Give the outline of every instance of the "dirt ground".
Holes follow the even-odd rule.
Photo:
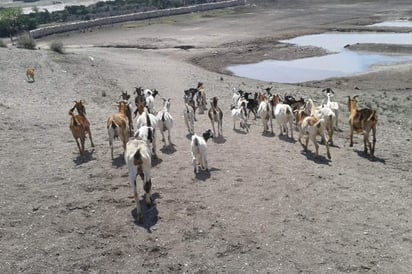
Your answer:
[[[0,241],[0,273],[331,273],[410,273],[412,266],[412,183],[411,166],[412,64],[373,68],[372,72],[354,77],[329,79],[292,85],[262,82],[228,75],[223,69],[230,64],[253,62],[267,58],[284,59],[325,54],[319,49],[280,45],[277,40],[300,35],[342,29],[364,30],[369,23],[412,17],[410,1],[284,1],[261,1],[241,8],[124,24],[46,38],[37,41],[40,50],[0,49],[0,187]],[[111,160],[105,123],[108,116],[118,110],[114,105],[122,91],[132,92],[136,86],[158,89],[161,96],[172,100],[171,111],[175,121],[172,133],[173,147],[164,148],[158,137],[159,156],[152,169],[152,190],[156,205],[150,208],[143,207],[145,220],[143,224],[135,223],[134,203],[119,140],[115,142],[115,159]],[[321,88],[332,87],[341,106],[340,131],[336,133],[330,161],[325,158],[325,147],[320,145],[320,158],[315,158],[313,144],[309,144],[309,152],[303,152],[295,131],[293,141],[279,136],[279,129],[274,119],[274,135],[262,134],[261,121],[250,119],[251,131],[233,130],[230,108],[233,87],[253,92],[260,91],[271,85],[275,92],[322,100]],[[194,86],[203,81],[209,99],[216,95],[224,112],[223,137],[208,141],[209,173],[202,172],[195,176],[192,169],[189,140],[183,118],[183,90]],[[372,160],[364,154],[362,136],[356,135],[354,147],[349,147],[346,101],[348,95],[359,95],[359,107],[369,106],[378,110],[376,158]],[[87,157],[81,158],[69,128],[68,110],[80,99],[85,101],[95,147],[86,139]],[[206,114],[198,114],[194,130],[199,134],[212,126]],[[51,41],[63,41],[66,53],[62,55],[49,51]],[[34,65],[36,81],[31,84],[25,80],[25,69]],[[89,64],[87,55],[95,57],[95,67]],[[161,100],[156,99],[156,109],[161,109]]]

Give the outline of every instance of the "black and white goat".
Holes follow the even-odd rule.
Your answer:
[[[194,173],[196,174],[199,170],[199,165],[201,169],[202,170],[206,170],[208,173],[207,150],[207,140],[213,137],[212,131],[209,129],[205,132],[204,132],[202,136],[194,135],[192,136],[191,141],[191,145],[192,161],[194,169]]]
[[[249,132],[249,126],[247,120],[248,118],[246,106],[246,102],[243,102],[243,103],[240,107],[234,106],[231,107],[231,115],[233,119],[233,130],[236,130],[236,122],[239,121],[240,121],[240,127],[246,131],[246,133]]]

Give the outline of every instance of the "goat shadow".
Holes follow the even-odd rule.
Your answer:
[[[151,161],[152,167],[154,167],[160,164],[160,162],[161,164],[163,160],[161,159],[157,156],[152,156],[152,157]]]
[[[152,229],[151,228],[157,224],[158,218],[158,211],[157,209],[155,200],[159,199],[160,195],[157,193],[153,193],[152,196],[152,204],[149,208],[145,205],[144,198],[141,197],[140,201],[140,205],[142,212],[143,218],[143,222],[139,222],[138,218],[137,217],[137,212],[135,207],[131,212],[132,217],[133,215],[135,225],[144,228],[148,233],[152,233]]]
[[[377,156],[372,157],[368,154],[370,153],[366,153],[362,150],[354,150],[358,155],[360,157],[368,160],[372,162],[378,162],[384,164],[386,164],[386,160],[382,158],[376,157]]]
[[[123,154],[119,154],[117,157],[112,159],[112,165],[116,167],[116,168],[120,168],[126,164],[124,160],[124,158]]]
[[[214,168],[213,167],[208,170],[209,171],[199,170],[200,171],[195,174],[195,180],[197,181],[201,181],[205,182],[207,180],[211,177],[211,172],[218,171],[220,171],[220,169]]]
[[[212,138],[214,143],[221,144],[225,143],[226,141],[225,137],[222,135],[215,137]]]
[[[177,151],[174,144],[170,144],[170,145],[163,146],[160,150],[162,153],[170,155],[176,152]]]
[[[95,149],[91,149],[90,151],[86,150],[85,151],[85,155],[79,155],[72,161],[78,166],[84,163],[86,163],[90,161],[97,159],[93,157],[93,155],[95,151]]]
[[[264,131],[263,133],[262,131],[262,136],[267,137],[274,137],[275,135],[275,133],[270,131]]]
[[[279,140],[285,141],[286,142],[291,143],[293,144],[297,142],[294,138],[290,137],[289,137],[285,134],[283,135],[278,135]]]
[[[316,156],[316,154],[309,150],[305,151],[306,150],[302,150],[302,154],[307,157],[307,159],[312,161],[318,164],[321,164],[330,166],[331,160],[326,158],[326,157],[322,155]]]
[[[239,134],[242,134],[245,135],[249,133],[244,130],[239,129],[235,128],[234,130],[233,128],[233,131]]]

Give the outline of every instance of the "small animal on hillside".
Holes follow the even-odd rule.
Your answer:
[[[184,98],[184,103],[187,104],[192,107],[194,116],[194,121],[197,121],[195,114],[198,107],[196,103],[195,97],[197,92],[197,89],[195,88],[189,88],[191,89],[184,90],[184,95],[183,100]]]
[[[156,130],[158,122],[157,117],[152,114],[149,113],[143,105],[144,104],[139,104],[137,109],[139,114],[139,116],[136,120],[136,130],[138,130],[143,126],[153,127],[152,152],[153,157],[157,157],[156,148]]]
[[[93,66],[95,66],[95,61],[93,56],[88,56],[88,60],[90,65]]]
[[[335,94],[335,92],[330,88],[326,88],[321,91],[324,92],[327,98],[326,105],[326,107],[329,107],[335,114],[336,118],[335,122],[335,126],[336,130],[339,130],[338,124],[339,116],[339,105],[338,103],[331,100],[331,99]]]
[[[263,133],[265,133],[269,131],[269,123],[270,125],[271,132],[273,135],[273,121],[272,123],[273,117],[272,112],[272,107],[269,101],[267,96],[266,96],[262,94],[258,96],[259,105],[257,113],[261,119],[263,126]]]
[[[86,115],[86,110],[84,106],[82,100],[76,101],[74,107],[68,112],[71,117],[70,122],[70,128],[73,136],[77,144],[80,154],[83,155],[85,154],[84,146],[86,135],[88,135],[93,148],[94,146],[90,129],[90,124],[88,120],[85,115]],[[76,109],[79,115],[74,115],[73,111]],[[80,140],[80,144],[79,141],[77,141]]]
[[[33,82],[35,81],[34,72],[35,74],[35,69],[31,67],[29,68],[27,68],[26,73],[26,77],[29,82]]]
[[[203,114],[206,109],[207,111],[207,103],[206,92],[202,82],[199,82],[197,86],[197,93],[195,94],[196,102],[197,105],[199,109],[199,113],[202,114]]]
[[[219,136],[223,136],[222,125],[223,114],[222,110],[218,107],[217,102],[218,104],[218,98],[213,96],[211,104],[211,108],[209,110],[208,115],[212,125],[213,131],[213,136],[217,137],[216,136],[216,133],[214,124],[215,122],[217,123],[218,133]]]
[[[194,173],[196,174],[199,170],[199,165],[201,169],[206,171],[209,172],[207,158],[207,140],[213,137],[212,132],[209,128],[207,131],[202,134],[202,136],[194,135],[192,136],[191,141],[191,145],[192,161],[194,169]]]
[[[279,95],[274,95],[272,98],[272,105],[274,108],[274,115],[279,126],[280,131],[280,135],[284,135],[285,133],[288,138],[289,133],[290,131],[290,138],[293,139],[293,126],[292,128],[294,116],[292,109],[289,105],[281,103]]]

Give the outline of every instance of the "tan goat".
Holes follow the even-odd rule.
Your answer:
[[[71,116],[70,125],[70,129],[79,149],[81,155],[84,155],[85,151],[84,150],[84,146],[86,135],[88,135],[90,139],[91,145],[94,148],[94,144],[92,140],[92,137],[90,129],[90,124],[88,120],[85,115],[86,111],[84,106],[81,100],[79,101],[75,101],[75,105],[71,110],[70,108],[69,115]],[[73,111],[75,110],[73,109],[77,109],[78,115],[74,115]],[[79,140],[80,138],[80,142],[79,144]]]
[[[26,73],[27,80],[30,82],[34,82],[35,80],[34,75],[35,69],[33,68],[27,68]]]
[[[107,127],[109,138],[109,143],[111,150],[111,157],[113,160],[113,142],[115,137],[120,137],[123,143],[123,147],[125,151],[126,149],[126,145],[129,139],[128,119],[126,114],[127,102],[123,101],[121,101],[117,104],[119,111],[119,112],[110,116],[107,121]]]
[[[349,117],[350,135],[350,147],[354,146],[353,145],[353,136],[354,132],[364,135],[364,152],[367,153],[369,147],[370,155],[372,157],[374,157],[376,138],[376,126],[378,121],[377,116],[376,110],[368,109],[370,108],[357,109],[357,100],[358,94],[352,98],[348,95],[348,109],[350,113]],[[369,140],[369,136],[371,129],[373,136],[373,144]]]

